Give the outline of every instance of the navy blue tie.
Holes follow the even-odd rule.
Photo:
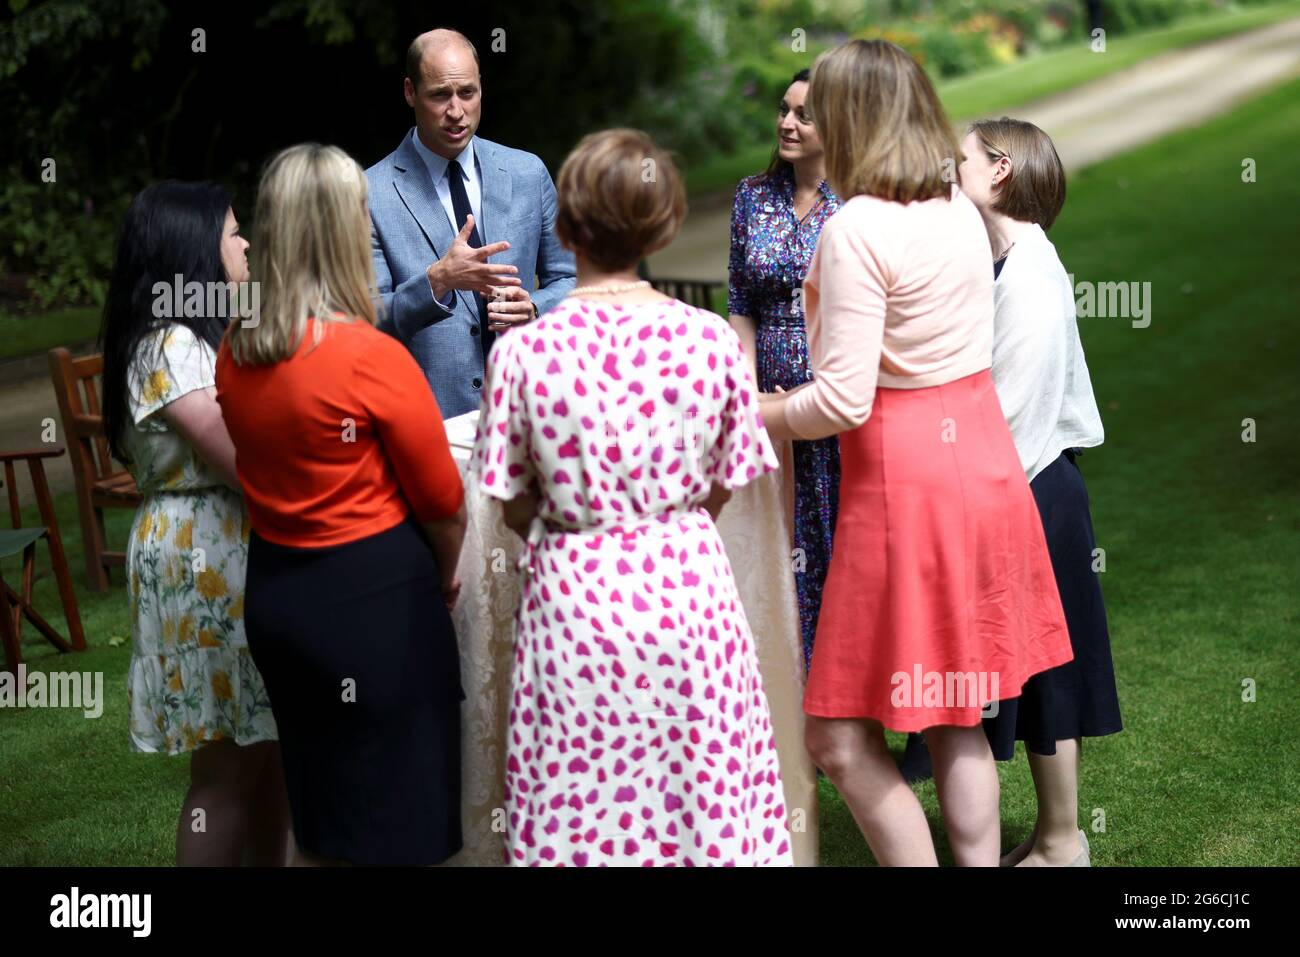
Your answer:
[[[462,168],[458,161],[450,160],[447,173],[455,217],[455,229],[457,233],[462,229],[472,210],[464,184],[464,176]],[[482,295],[475,290],[474,295],[478,309],[479,319],[478,332],[485,364],[488,353],[495,337],[488,329],[488,317],[486,303]],[[470,246],[477,249],[483,245],[476,220],[468,240]]]

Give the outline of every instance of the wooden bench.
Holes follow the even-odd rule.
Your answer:
[[[716,311],[713,302],[713,290],[726,288],[726,283],[712,280],[683,279],[645,276],[656,290],[677,300],[707,311]],[[725,303],[721,306],[723,318],[726,318],[726,308]]]
[[[50,371],[59,406],[64,436],[68,445],[76,489],[86,566],[87,584],[94,591],[106,590],[110,583],[108,571],[111,566],[125,566],[125,551],[108,550],[102,511],[107,508],[136,508],[142,498],[130,473],[116,466],[111,457],[100,405],[98,379],[103,369],[103,356],[98,354],[75,359],[66,348],[58,347],[48,353]]]

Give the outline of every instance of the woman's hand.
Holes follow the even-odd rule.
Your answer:
[[[422,526],[440,572],[441,580],[440,590],[449,610],[454,607],[460,588],[460,582],[456,574],[465,532],[467,527],[467,511],[463,501],[455,515],[423,523]]]
[[[772,394],[760,395],[759,408],[759,414],[770,439],[774,441],[794,440],[798,438],[788,426],[785,415],[785,409],[790,393],[782,391],[778,394]]]
[[[460,594],[461,584],[459,577],[453,574],[449,582],[445,580],[442,584],[442,596],[449,612],[454,610]]]

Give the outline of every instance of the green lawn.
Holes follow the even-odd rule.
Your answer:
[[[1105,53],[1094,53],[1086,43],[1031,56],[1014,63],[936,84],[946,111],[955,123],[1003,113],[1129,67],[1162,53],[1225,37],[1300,16],[1300,0],[1288,0],[1273,4],[1221,11],[1188,19],[1168,28],[1108,38]],[[686,172],[686,184],[693,201],[722,192],[729,197],[739,179],[767,166],[773,145],[770,139],[694,166]]]
[[[1153,305],[1151,325],[1139,330],[1123,319],[1081,319],[1081,329],[1107,436],[1104,446],[1083,456],[1099,544],[1106,552],[1105,592],[1126,731],[1085,745],[1080,807],[1082,826],[1101,808],[1107,831],[1090,835],[1095,863],[1106,865],[1297,865],[1300,839],[1300,753],[1295,740],[1300,685],[1295,652],[1300,586],[1300,451],[1295,438],[1300,412],[1300,333],[1296,321],[1295,209],[1300,208],[1300,82],[1293,82],[1225,117],[1088,169],[1072,178],[1066,209],[1051,235],[1075,281],[1150,281]],[[831,785],[822,782],[823,860],[830,865],[869,864],[864,843]],[[1035,803],[1023,751],[1002,770],[1004,845],[1018,843],[1032,827]],[[940,817],[932,781],[917,788],[937,831]],[[1258,161],[1259,182],[1241,183],[1242,158]],[[1250,677],[1257,686],[1257,702],[1242,703],[1242,681]],[[1257,442],[1241,440],[1243,418],[1256,420]]]
[[[1294,254],[1294,209],[1300,208],[1300,86],[1297,80],[1198,130],[1177,134],[1074,176],[1065,213],[1051,234],[1078,281],[1151,281],[1154,308],[1150,328],[1136,330],[1124,319],[1085,319],[1080,323],[1107,432],[1107,444],[1084,457],[1099,541],[1106,552],[1105,588],[1126,731],[1086,746],[1080,823],[1104,811],[1107,830],[1089,836],[1098,865],[1296,865],[1300,831],[1294,803],[1300,784],[1295,728],[1300,689],[1294,652],[1300,561],[1300,509],[1297,504],[1300,338],[1293,303],[1300,272]],[[79,591],[91,651],[65,660],[33,640],[26,645],[32,667],[104,671],[108,706],[97,721],[67,711],[0,711],[0,864],[166,864],[171,861],[174,823],[185,788],[186,761],[128,752],[124,679],[131,649],[109,641],[130,635],[124,593],[120,587],[105,597]],[[870,854],[831,785],[822,781],[822,861],[832,865],[870,864]],[[1024,754],[1001,768],[1005,843],[1018,842],[1033,824],[1033,795]],[[79,580],[81,554],[72,500],[60,498],[61,525]],[[916,787],[942,841],[933,782]],[[1240,182],[1242,158],[1258,161],[1258,183]],[[123,541],[129,516],[119,512],[111,519],[110,536]],[[1243,418],[1255,419],[1257,442],[1240,439]],[[1242,680],[1257,684],[1257,702],[1241,702]],[[56,607],[50,582],[39,585],[46,608]]]
[[[0,315],[0,359],[44,352],[56,346],[73,344],[97,338],[101,319],[101,310],[96,306],[66,308],[30,316]]]
[[[104,714],[92,720],[73,710],[0,710],[0,865],[117,865],[173,863],[176,820],[188,781],[188,761],[132,753],[128,745],[125,676],[130,657],[130,622],[121,573],[114,573],[114,589],[99,595],[85,589],[80,531],[73,496],[65,493],[56,500],[60,530],[72,569],[83,624],[90,650],[62,658],[27,625],[24,629],[24,653],[29,670],[103,672]],[[64,622],[52,580],[48,577],[37,584],[37,607],[61,628]],[[114,510],[107,515],[109,540],[122,547],[133,516],[124,510]],[[16,560],[0,562],[10,584],[16,584]],[[18,482],[23,490],[29,489],[24,468]],[[24,518],[34,521],[34,505]]]

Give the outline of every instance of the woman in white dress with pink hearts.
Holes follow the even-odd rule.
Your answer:
[[[686,213],[682,183],[669,157],[639,130],[610,130],[583,138],[558,174],[557,234],[577,255],[578,289],[540,319],[499,336],[491,351],[472,469],[482,490],[505,501],[506,523],[526,538],[521,605],[517,615],[506,769],[507,860],[515,865],[620,866],[791,865],[793,860],[776,750],[753,639],[714,520],[732,490],[778,467],[737,337],[723,318],[661,295],[635,279],[636,263],[672,240]],[[656,175],[642,176],[649,160]]]

